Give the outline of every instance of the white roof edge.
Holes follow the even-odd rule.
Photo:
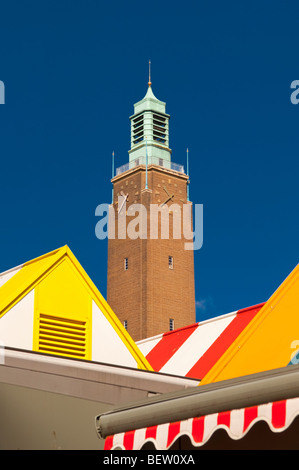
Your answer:
[[[228,317],[236,315],[240,309],[224,314],[218,315],[218,316],[207,319],[197,323],[199,324],[197,325],[201,325],[214,322],[218,320],[225,319],[223,318],[228,318]]]
[[[2,272],[0,272],[0,277],[4,275],[6,275],[16,270],[20,270],[24,265],[24,263],[23,263],[19,265],[14,267]]]
[[[175,333],[180,330],[194,327],[195,325],[200,326],[205,325],[209,323],[215,322],[235,315],[239,312],[245,310],[255,307],[255,305],[252,305],[252,306],[241,308],[231,312],[224,314],[219,315],[199,322],[195,322],[194,324],[187,325],[184,327],[179,328],[170,332],[166,332],[152,337],[146,338],[135,343],[137,344],[137,345],[152,341],[157,340],[163,337],[166,333],[169,334]],[[258,305],[260,304],[255,304]]]
[[[165,333],[162,333],[151,337],[145,338],[136,342],[136,345],[140,344],[144,344],[145,343],[153,340],[157,340],[163,337]]]
[[[170,335],[175,333],[180,330],[191,328],[197,325],[197,326],[201,326],[210,323],[232,316],[236,315],[239,310],[237,310],[232,312],[207,319],[200,322],[196,322],[193,324],[187,325],[184,327],[179,328],[170,332],[170,331],[151,337],[140,340],[136,343],[137,347],[140,344],[144,344],[151,341],[157,340],[163,337],[166,333]]]

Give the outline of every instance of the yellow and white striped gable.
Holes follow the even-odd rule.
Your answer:
[[[41,353],[58,355],[143,369],[153,370],[97,288],[88,276],[69,248],[66,246],[0,274],[0,346],[36,351]]]

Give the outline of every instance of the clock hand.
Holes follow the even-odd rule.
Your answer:
[[[173,200],[174,195],[171,196],[163,202],[161,206],[165,205],[169,200]]]
[[[121,211],[124,204],[128,199],[128,194],[126,195],[123,193],[122,192],[123,198],[124,198],[120,208],[119,207],[118,213],[120,213],[120,211]]]
[[[164,191],[166,192],[169,197],[170,197],[170,195],[168,191],[164,185],[163,187]]]
[[[124,204],[126,200],[127,199],[124,199],[122,204],[121,205],[121,206],[118,211],[118,213],[120,213]]]
[[[166,199],[161,205],[161,207],[165,205],[170,199],[170,198]]]

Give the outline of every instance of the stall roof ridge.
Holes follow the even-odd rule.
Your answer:
[[[207,318],[207,319],[190,324],[184,326],[170,331],[167,331],[151,337],[147,337],[139,341],[135,344],[141,344],[162,338],[164,336],[170,336],[189,329],[192,329],[211,323],[236,315],[240,315],[245,313],[254,309],[260,308],[265,305],[265,301],[260,303],[256,304],[223,314],[217,315],[213,317]]]
[[[85,287],[93,300],[98,306],[103,314],[109,322],[120,338],[137,362],[139,368],[144,368],[152,371],[152,368],[129,334],[124,328],[120,321],[98,289],[79,262],[69,247],[66,245],[64,246],[26,262],[17,268],[13,268],[0,274],[0,318],[7,313],[31,291],[50,273],[61,263],[66,262],[73,268],[80,277]]]

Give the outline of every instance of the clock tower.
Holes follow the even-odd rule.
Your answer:
[[[185,173],[183,165],[174,163],[171,158],[172,152],[169,146],[169,116],[166,112],[166,105],[154,96],[150,79],[145,97],[134,105],[134,114],[130,117],[131,125],[131,147],[129,151],[129,162],[116,170],[112,178],[113,198],[111,207],[115,222],[115,235],[108,240],[108,260],[107,301],[132,337],[136,341],[191,324],[195,322],[194,263],[192,250],[186,248],[186,243],[190,244],[190,236],[187,240],[183,226],[184,214],[192,213],[192,204],[189,200],[188,193],[189,176]]]

